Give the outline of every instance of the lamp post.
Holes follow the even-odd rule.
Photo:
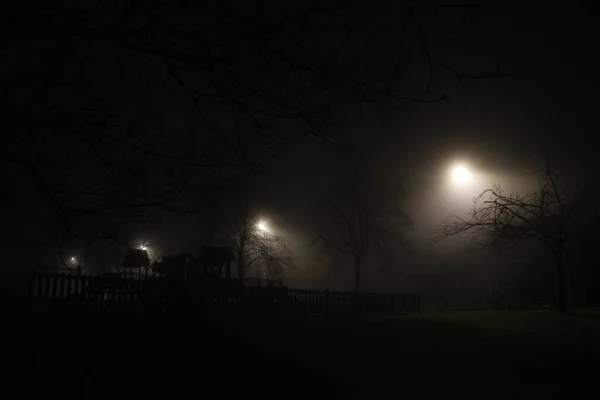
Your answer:
[[[261,249],[260,251],[266,251],[270,253],[273,244],[271,241],[273,238],[273,229],[268,222],[268,221],[263,218],[257,220],[254,226],[256,230],[255,246]],[[266,266],[263,262],[261,268],[264,271],[260,274],[268,281],[269,276],[267,264]]]
[[[443,210],[444,214],[461,214],[469,212],[472,206],[474,197],[477,196],[481,183],[482,176],[480,171],[474,169],[472,165],[465,160],[456,160],[447,164],[443,169],[439,189],[440,199],[442,203],[438,206]]]

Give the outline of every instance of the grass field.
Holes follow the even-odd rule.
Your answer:
[[[136,317],[62,317],[36,316],[13,326],[11,338],[6,341],[4,359],[11,361],[19,375],[26,377],[32,390],[47,393],[51,391],[86,393],[83,398],[132,398],[134,392],[144,398],[180,398],[192,393],[209,398],[253,398],[257,397],[300,398],[390,398],[389,393],[401,394],[414,390],[422,396],[443,390],[442,395],[455,391],[463,397],[486,398],[552,398],[579,397],[573,390],[595,391],[593,386],[600,378],[600,315],[589,313],[576,316],[561,316],[550,311],[457,312],[416,316],[358,319],[321,318],[281,321],[264,320],[215,322],[208,325],[188,316],[151,319]],[[454,385],[444,389],[441,385]]]
[[[344,321],[334,320],[307,323],[300,326],[288,326],[283,332],[273,334],[265,340],[259,337],[263,333],[257,330],[254,342],[265,348],[277,346],[282,349],[289,349],[287,355],[340,381],[360,387],[369,393],[385,388],[398,387],[408,384],[482,384],[507,386],[524,384],[551,385],[565,383],[591,384],[600,379],[600,316],[589,313],[576,316],[562,316],[550,311],[513,312],[459,312],[406,317],[376,318],[365,321]]]

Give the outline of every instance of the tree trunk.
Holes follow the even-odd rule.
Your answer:
[[[355,259],[355,274],[354,301],[355,315],[362,315],[363,303],[363,299],[361,291],[361,259]]]
[[[362,260],[359,259],[355,260],[355,287],[354,289],[355,293],[359,293],[361,289],[361,261]]]
[[[245,252],[245,248],[247,235],[247,222],[243,227],[240,239],[238,253],[237,257],[238,265],[238,278],[242,283],[246,276]]]
[[[571,299],[571,290],[567,265],[564,250],[563,248],[555,252],[555,258],[557,270],[557,283],[558,305],[558,311],[561,313],[572,313],[573,311]]]
[[[238,280],[239,278],[241,282],[242,281],[244,280],[246,276],[246,269],[244,253],[243,247],[238,253]]]

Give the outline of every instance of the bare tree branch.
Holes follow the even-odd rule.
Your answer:
[[[9,130],[1,152],[2,168],[18,165],[56,213],[60,231],[75,237],[108,237],[108,214],[120,223],[156,212],[194,212],[215,193],[239,184],[248,175],[259,171],[263,162],[297,138],[311,135],[337,147],[328,133],[337,120],[348,121],[354,110],[368,109],[390,115],[408,104],[436,102],[446,97],[444,93],[432,93],[433,74],[442,61],[424,39],[420,57],[425,58],[430,73],[422,86],[415,89],[407,76],[411,69],[419,72],[423,65],[407,57],[407,43],[428,35],[427,18],[441,21],[440,10],[469,14],[480,7],[466,3],[425,7],[397,4],[385,17],[386,23],[368,18],[370,2],[300,1],[293,5],[271,0],[262,5],[235,0],[191,3],[161,0],[120,2],[58,0],[33,6],[27,2],[13,3],[3,9],[0,46],[2,87],[7,105],[0,111]]]
[[[343,187],[335,187],[335,193],[330,193],[330,200],[326,211],[330,216],[329,220],[319,234],[313,244],[321,244],[325,250],[332,250],[339,254],[346,255],[352,260],[355,277],[355,291],[360,291],[362,275],[363,263],[368,254],[372,251],[376,242],[394,248],[402,248],[404,244],[402,237],[403,230],[411,226],[410,219],[398,207],[399,199],[395,196],[382,192],[381,188],[374,188],[364,184],[358,178],[354,178]]]
[[[569,251],[581,241],[581,233],[586,231],[583,227],[593,221],[594,207],[582,207],[583,203],[590,192],[592,186],[598,183],[597,177],[593,177],[590,182],[579,188],[564,184],[566,171],[561,171],[547,153],[544,168],[539,178],[539,188],[527,194],[520,194],[515,191],[506,194],[498,185],[484,191],[474,201],[474,208],[468,217],[452,216],[447,219],[440,228],[436,241],[469,233],[482,240],[484,245],[492,246],[504,243],[512,243],[528,239],[533,239],[543,244],[554,257],[558,273],[559,310],[565,312],[571,311],[567,258]],[[581,210],[578,216],[575,210]]]

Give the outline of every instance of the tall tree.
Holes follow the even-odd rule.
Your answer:
[[[452,216],[442,225],[439,240],[471,232],[485,245],[518,242],[526,240],[534,240],[541,244],[552,255],[556,272],[558,311],[565,313],[572,313],[571,290],[569,271],[569,255],[580,242],[597,210],[597,177],[572,176],[574,171],[559,167],[557,160],[546,154],[544,169],[539,172],[538,187],[527,193],[520,193],[515,190],[508,192],[496,185],[482,192],[475,200],[475,204],[471,214],[466,217]]]
[[[238,275],[239,279],[244,279],[248,277],[250,271],[257,270],[260,277],[260,268],[264,270],[267,279],[280,278],[285,269],[293,265],[293,259],[285,243],[283,236],[278,232],[277,228],[271,225],[270,222],[259,216],[244,213],[244,218],[238,221],[236,225],[231,227],[228,233],[229,241],[233,246],[237,257]]]
[[[359,1],[244,1],[90,0],[76,1],[60,0],[46,3],[20,1],[4,6],[0,18],[3,39],[0,45],[3,104],[0,112],[7,127],[0,152],[6,183],[2,188],[5,198],[18,205],[37,223],[43,219],[33,213],[53,216],[48,233],[93,240],[111,237],[125,219],[138,221],[157,211],[192,209],[216,191],[236,185],[246,175],[260,170],[261,163],[291,140],[309,134],[329,141],[324,133],[337,121],[347,122],[350,114],[360,115],[366,109],[394,112],[407,104],[437,101],[445,96],[432,90],[432,80],[438,71],[456,71],[433,52],[436,38],[463,26],[478,6],[408,6],[400,3],[381,14],[381,4]],[[22,222],[15,216],[15,226]]]
[[[380,187],[370,185],[357,178],[345,182],[341,185],[333,186],[326,207],[325,223],[321,227],[321,231],[316,242],[321,244],[326,249],[350,258],[354,274],[354,292],[360,292],[362,288],[362,280],[364,264],[367,257],[372,251],[387,257],[389,249],[401,248],[406,244],[403,233],[411,224],[409,217],[399,207],[399,196]]]

